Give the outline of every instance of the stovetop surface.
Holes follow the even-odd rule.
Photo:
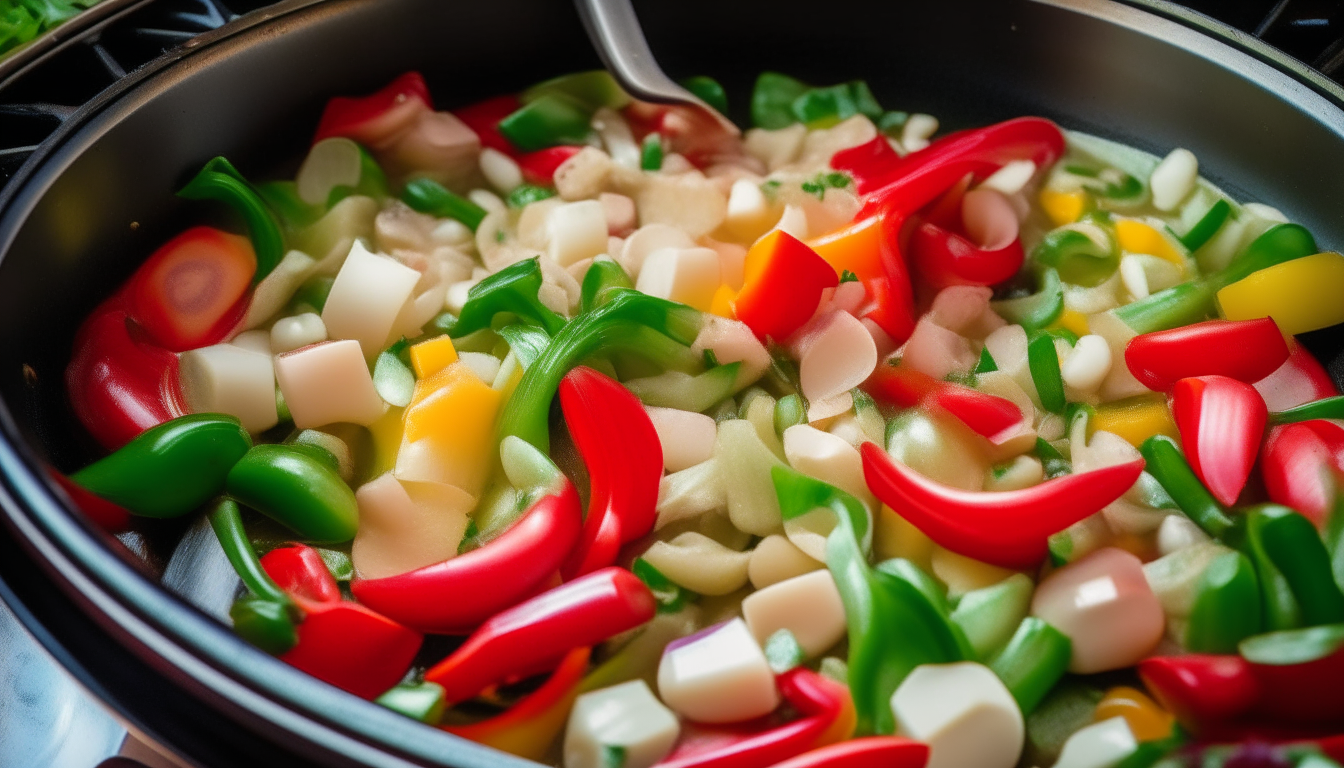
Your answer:
[[[91,32],[79,34],[75,40],[17,76],[0,81],[0,192],[33,151],[82,105],[123,76],[195,36],[221,26],[237,16],[272,4],[275,0],[149,0]],[[47,768],[135,768],[171,765],[126,734],[126,729],[71,678],[40,646],[9,609],[0,602],[0,766],[43,766]],[[1266,42],[1344,85],[1344,3],[1339,0],[1192,0],[1179,4],[1225,23]]]

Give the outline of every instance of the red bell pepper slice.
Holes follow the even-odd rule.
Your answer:
[[[578,696],[592,649],[584,647],[571,651],[543,685],[519,701],[502,714],[485,720],[467,725],[442,726],[443,730],[478,743],[532,760],[541,761],[565,725],[574,702]]]
[[[1253,468],[1268,418],[1268,410],[1263,399],[1252,385],[1224,376],[1214,375],[1182,379],[1174,385],[1171,396],[1173,416],[1192,469],[1219,502],[1229,506],[1235,504]]]
[[[1299,343],[1292,341],[1288,358],[1277,370],[1254,384],[1265,400],[1271,412],[1279,412],[1311,402],[1340,394],[1331,376],[1309,351]]]
[[[629,571],[613,567],[593,572],[529,599],[489,619],[452,654],[425,672],[425,680],[443,685],[448,705],[471,699],[493,685],[518,680],[553,669],[571,650],[591,646],[642,624],[655,616],[657,603],[649,589]]]
[[[1250,669],[1250,664],[1239,656],[1193,654],[1179,657],[1152,657],[1139,662],[1138,671],[1148,690],[1166,710],[1172,713],[1183,726],[1198,729],[1202,724],[1229,720],[1240,716],[1252,707],[1260,695],[1260,688]]]
[[[520,154],[517,149],[498,129],[499,122],[520,108],[521,102],[516,95],[505,95],[488,99],[453,111],[454,115],[476,133],[480,140],[483,148],[491,148],[515,158]]]
[[[1048,537],[1097,512],[1124,494],[1138,479],[1144,465],[1142,460],[1106,467],[1089,472],[1059,477],[1026,489],[1004,492],[971,492],[942,485],[893,460],[883,448],[872,442],[861,446],[866,481],[873,493],[941,546],[968,557],[1007,568],[1022,569],[1033,567],[1046,557]]]
[[[561,568],[562,577],[570,579],[616,563],[621,545],[647,535],[653,528],[663,467],[662,447],[657,433],[640,400],[617,381],[585,366],[571,370],[559,384],[559,398],[567,427],[588,470],[590,481],[590,502],[579,542]]]
[[[1179,379],[1212,375],[1226,376],[1247,383],[1258,382],[1273,373],[1289,359],[1289,348],[1272,317],[1242,321],[1211,320],[1177,328],[1138,335],[1129,342],[1125,351],[1125,361],[1134,377],[1153,391],[1167,392]]]
[[[850,740],[818,749],[776,764],[773,768],[872,768],[877,765],[886,768],[924,768],[928,762],[929,750],[928,744],[901,737],[880,736]]]
[[[74,411],[86,429],[107,449],[116,450],[147,429],[182,415],[185,411],[184,398],[180,388],[177,355],[150,342],[141,328],[133,323],[116,296],[95,310],[83,323],[75,336],[73,358],[66,372],[67,389]]]
[[[538,500],[512,528],[482,547],[437,564],[389,577],[352,580],[351,589],[358,601],[407,625],[428,633],[467,634],[496,613],[537,593],[552,578],[578,539],[582,514],[578,494],[569,480],[557,474],[555,489]]]
[[[830,164],[835,169],[846,173],[853,178],[856,192],[863,196],[887,184],[889,171],[900,162],[900,156],[895,150],[886,136],[880,135],[870,141],[856,146],[840,150],[833,155]]]
[[[922,222],[912,233],[909,248],[918,272],[932,287],[939,289],[953,285],[993,285],[1013,277],[1021,267],[1025,256],[1020,240],[1015,238],[1006,245],[994,248],[987,248],[973,242],[967,237],[945,229],[931,222]]]
[[[539,150],[520,155],[516,159],[525,180],[529,183],[540,186],[553,186],[555,172],[563,163],[581,151],[584,147],[568,145],[562,145]]]
[[[112,533],[119,533],[129,529],[131,517],[130,512],[121,506],[96,495],[71,480],[62,473],[48,466],[47,473],[65,492],[73,504],[105,531]]]
[[[312,602],[339,602],[342,598],[340,589],[318,552],[310,546],[298,544],[273,549],[260,559],[261,565],[282,590]]]
[[[957,418],[974,431],[996,444],[1015,434],[1025,418],[1018,406],[1007,399],[981,392],[971,387],[938,380],[919,371],[899,366],[880,365],[862,386],[864,390],[877,400],[904,408],[917,406],[941,408]]]
[[[1334,502],[1336,487],[1332,473],[1344,472],[1344,429],[1332,422],[1317,419],[1273,427],[1265,444],[1261,464],[1262,476],[1270,499],[1300,512],[1319,526],[1323,524]]]
[[[123,290],[129,314],[158,345],[175,352],[190,350],[220,342],[227,338],[241,319],[248,305],[249,290],[256,267],[256,257],[249,239],[199,225],[188,229],[162,246],[139,268]]]
[[[421,113],[432,109],[432,101],[427,85],[419,72],[411,71],[401,75],[379,91],[364,97],[335,97],[328,102],[321,117],[313,139],[314,143],[333,137],[347,137],[369,148],[380,148],[406,130]]]
[[[764,768],[847,737],[853,726],[853,704],[847,687],[804,668],[796,668],[776,677],[776,684],[785,702],[802,716],[798,719],[776,727],[769,727],[770,719],[721,727],[688,725],[670,755],[654,765],[657,768]]]
[[[761,340],[770,339],[781,343],[811,318],[820,303],[823,290],[838,286],[838,277],[832,267],[809,247],[786,232],[774,230],[756,242],[746,255],[744,284],[733,305],[738,319],[748,325]]]

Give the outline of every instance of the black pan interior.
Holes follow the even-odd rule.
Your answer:
[[[157,245],[188,222],[215,221],[218,209],[176,200],[172,194],[206,159],[223,153],[255,179],[295,169],[327,97],[371,91],[408,68],[424,72],[440,109],[519,89],[546,76],[598,66],[571,7],[561,0],[491,0],[487,3],[434,0],[292,0],[134,74],[77,115],[21,172],[0,203],[0,391],[5,408],[0,459],[8,536],[0,537],[2,595],[58,657],[144,731],[211,765],[360,764],[506,765],[514,761],[439,735],[327,688],[244,646],[223,629],[159,590],[99,535],[67,517],[35,472],[40,457],[69,470],[96,454],[69,415],[61,379],[75,327]],[[950,130],[1032,113],[1162,154],[1177,145],[1194,150],[1205,174],[1240,199],[1274,204],[1311,229],[1325,248],[1344,246],[1344,127],[1339,90],[1322,79],[1293,79],[1272,52],[1252,47],[1236,52],[1168,20],[1101,0],[1076,0],[1067,7],[1028,0],[945,0],[935,3],[845,0],[803,5],[764,0],[651,0],[637,4],[655,52],[673,77],[709,73],[727,85],[734,118],[745,123],[747,95],[756,73],[771,68],[820,84],[865,77],[884,107],[935,113]],[[1341,334],[1319,333],[1308,344],[1342,374]],[[1144,2],[1170,17],[1181,15],[1161,4]]]

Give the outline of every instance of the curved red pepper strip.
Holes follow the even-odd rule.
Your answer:
[[[293,594],[296,603],[305,615],[296,628],[298,641],[293,648],[281,656],[281,660],[328,683],[366,699],[376,698],[399,682],[409,668],[422,643],[422,635],[356,603],[346,601],[314,602]]]
[[[900,156],[895,150],[885,135],[880,135],[870,141],[856,146],[838,151],[832,157],[830,164],[834,169],[847,173],[854,180],[856,192],[861,195],[867,194],[883,186],[891,169],[900,162]]]
[[[1211,320],[1177,328],[1139,335],[1130,340],[1125,350],[1125,362],[1136,379],[1154,391],[1168,391],[1179,379],[1210,375],[1226,376],[1247,383],[1260,381],[1274,372],[1289,359],[1289,348],[1273,318],[1241,321]]]
[[[1017,405],[1008,400],[963,385],[938,380],[921,372],[899,366],[880,365],[862,386],[874,399],[903,408],[918,406],[935,406],[948,412],[973,430],[996,444],[1002,442],[1001,438],[1015,434],[1025,418]]]
[[[1050,480],[1029,488],[1005,492],[973,492],[944,486],[895,461],[877,443],[865,443],[861,448],[867,484],[878,498],[943,547],[974,559],[1012,569],[1032,568],[1046,556],[1048,537],[1095,513],[1120,497],[1137,481],[1145,463],[1141,460]]]
[[[452,654],[425,672],[425,680],[443,685],[448,705],[471,699],[493,685],[519,680],[555,668],[564,656],[577,648],[589,647],[642,624],[655,616],[657,603],[649,589],[629,571],[613,567],[591,573],[543,593],[491,617]]]
[[[928,744],[901,737],[880,736],[850,740],[818,749],[777,764],[772,768],[872,768],[877,765],[886,768],[924,768],[928,762],[929,750]]]
[[[432,109],[432,101],[427,85],[419,72],[411,71],[401,75],[379,91],[364,97],[336,97],[329,100],[320,119],[312,143],[335,137],[347,137],[372,149],[376,148],[408,127],[414,118],[424,111]]]
[[[1022,266],[1025,256],[1020,239],[1016,238],[1006,245],[995,249],[987,249],[958,234],[926,220],[915,228],[911,235],[909,248],[918,272],[932,286],[939,289],[953,285],[994,285],[1013,277]]]
[[[1255,388],[1260,392],[1271,412],[1279,412],[1311,402],[1340,394],[1331,376],[1301,343],[1291,342],[1288,360],[1267,377],[1254,383]]]
[[[402,574],[376,579],[353,579],[350,589],[360,602],[411,627],[427,633],[466,634],[497,613],[537,593],[555,573],[578,539],[582,515],[578,494],[568,480],[559,475],[559,488],[538,500],[512,528],[484,546],[454,558]]]
[[[70,498],[71,502],[101,528],[110,533],[119,533],[129,529],[131,517],[129,511],[119,505],[95,495],[72,481],[63,474],[53,468],[47,467],[47,473],[66,493]]]
[[[272,550],[260,558],[261,565],[281,589],[288,593],[312,602],[339,602],[342,598],[340,589],[318,552],[308,545],[296,544]]]
[[[832,727],[847,716],[852,717],[852,704],[847,687],[804,668],[796,668],[776,677],[776,684],[785,702],[802,716],[798,719],[774,728],[768,727],[769,719],[723,727],[692,726],[687,728],[669,756],[655,764],[654,768],[763,768],[794,757],[836,739],[847,736]]]
[[[1171,397],[1172,414],[1192,469],[1214,496],[1225,505],[1234,505],[1252,471],[1268,418],[1268,410],[1263,399],[1252,385],[1224,376],[1206,376],[1182,379],[1175,384]]]
[[[519,151],[498,129],[498,123],[521,107],[521,102],[516,95],[505,95],[488,99],[468,106],[453,110],[452,114],[474,131],[480,139],[482,148],[490,148],[515,158],[519,156]]]
[[[562,145],[539,150],[515,157],[525,180],[529,183],[541,186],[553,186],[556,169],[566,161],[581,151],[582,147],[578,146]]]
[[[1301,512],[1319,526],[1324,522],[1333,503],[1336,491],[1331,472],[1344,472],[1344,428],[1330,421],[1318,419],[1272,427],[1266,441],[1261,459],[1261,471],[1270,500]]]
[[[567,427],[590,476],[590,499],[582,535],[561,569],[562,577],[569,579],[615,563],[621,545],[650,533],[654,524],[659,487],[663,472],[663,457],[660,439],[640,400],[617,381],[585,366],[571,370],[559,384],[559,398]]]

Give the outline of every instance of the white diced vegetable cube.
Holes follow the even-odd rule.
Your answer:
[[[776,583],[749,595],[742,602],[742,614],[753,635],[762,646],[778,630],[789,629],[807,656],[813,658],[825,652],[844,637],[846,629],[846,617],[839,592],[829,571],[819,570]]]
[[[1032,603],[1032,614],[1046,620],[1072,640],[1071,672],[1087,674],[1131,666],[1149,653],[1161,639],[1165,626],[1165,617],[1161,604],[1146,580],[1142,562],[1132,554],[1116,548],[1103,548],[1054,572],[1039,584]]]
[[[609,768],[617,764],[622,768],[649,768],[668,754],[674,745],[680,731],[679,720],[653,694],[644,680],[633,680],[619,685],[583,694],[575,702],[570,714],[564,744],[564,765],[568,768]],[[620,755],[619,762],[612,759],[612,754]]]
[[[760,590],[774,584],[824,568],[824,564],[806,554],[783,535],[773,534],[762,539],[752,551],[748,567],[749,578],[754,588]]]
[[[273,353],[280,354],[323,341],[327,339],[326,327],[320,316],[314,313],[304,313],[299,315],[280,319],[271,327],[269,345]]]
[[[581,260],[594,257],[604,252],[607,246],[608,232],[605,209],[601,202],[593,200],[582,201],[557,205],[547,215],[545,227],[548,240],[550,258],[562,266],[568,266]]]
[[[275,375],[296,427],[303,429],[341,422],[370,425],[384,414],[385,405],[376,390],[359,344],[352,339],[319,343],[275,357]]]
[[[1167,155],[1152,172],[1149,180],[1154,208],[1163,211],[1173,211],[1193,190],[1198,179],[1198,162],[1196,156],[1187,149],[1177,148]]]
[[[707,311],[721,282],[721,272],[718,253],[711,248],[665,248],[657,250],[648,255],[640,270],[636,285],[637,290],[650,295],[682,303],[703,311]]]
[[[937,131],[939,127],[939,122],[935,116],[921,113],[916,113],[909,116],[902,128],[901,139],[902,146],[906,152],[915,152],[928,146],[931,138]]]
[[[743,721],[768,714],[778,706],[779,700],[773,673],[763,652],[742,619],[734,619],[668,645],[661,659],[658,672],[659,695],[672,710],[692,720],[705,723],[726,723]]]
[[[283,350],[275,350],[271,344],[270,335],[266,331],[259,329],[254,329],[237,334],[229,343],[236,347],[266,355],[277,353]]]
[[[1113,768],[1137,749],[1138,743],[1124,718],[1118,716],[1082,728],[1072,734],[1064,744],[1054,768]]]
[[[691,248],[696,246],[694,240],[681,230],[669,225],[660,223],[652,223],[643,226],[633,232],[624,242],[620,261],[629,273],[632,279],[637,279],[645,260],[655,251],[665,248]]]
[[[989,668],[973,661],[949,664],[925,664],[914,669],[894,692],[891,703],[899,734],[929,744],[930,752],[927,768],[1010,768],[1017,763],[1024,741],[1024,721],[1019,707],[1003,683]]]
[[[396,575],[455,557],[468,524],[468,514],[475,505],[475,499],[465,491],[450,485],[435,483],[403,483],[388,472],[360,487],[355,494],[359,509],[359,527],[352,544],[351,557],[354,567],[362,578],[379,578]]]
[[[712,350],[720,364],[742,362],[735,384],[735,389],[740,389],[758,380],[770,366],[771,359],[768,351],[745,323],[713,315],[706,315],[704,323],[692,347],[693,351],[700,355],[705,349]]]
[[[869,377],[877,365],[877,349],[872,337],[858,319],[846,312],[835,312],[817,329],[814,339],[807,343],[806,350],[799,363],[799,377],[804,396],[811,401],[826,400],[856,387]]]
[[[420,273],[391,258],[369,252],[361,242],[356,241],[335,280],[323,309],[322,318],[329,336],[335,339],[352,339],[358,342],[365,358],[372,359],[381,351],[401,310],[420,279]]]
[[[783,434],[783,449],[787,459],[793,468],[837,487],[867,502],[873,501],[864,476],[862,459],[857,449],[842,438],[805,424],[788,427]]]
[[[732,184],[729,196],[725,225],[740,240],[751,241],[765,232],[771,224],[771,207],[758,183],[749,179],[739,179]]]
[[[717,433],[715,420],[707,415],[670,408],[646,406],[646,411],[661,442],[664,465],[668,472],[674,473],[711,459]]]
[[[274,426],[278,421],[275,393],[275,377],[271,356],[229,344],[220,344],[183,352],[179,358],[179,375],[188,410],[194,413],[223,413],[236,416],[248,432],[259,432]]]

